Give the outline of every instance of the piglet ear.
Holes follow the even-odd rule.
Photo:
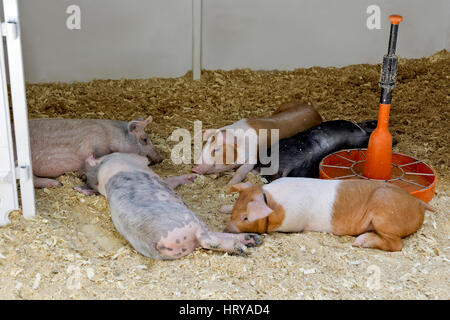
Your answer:
[[[202,142],[207,141],[209,137],[210,137],[214,134],[216,130],[212,129],[201,129],[203,130],[194,132],[194,142],[196,138],[197,139],[202,139]]]
[[[244,183],[240,183],[230,186],[226,192],[228,194],[235,192],[241,192],[244,190],[249,188],[253,186],[254,185],[250,182],[246,182]]]
[[[136,133],[144,131],[145,127],[150,123],[152,122],[152,116],[150,116],[145,120],[133,120],[128,123],[128,131],[131,133]]]
[[[141,126],[140,125],[141,121],[137,120],[133,120],[128,123],[128,132],[131,133],[136,133],[140,130]]]
[[[147,119],[143,121],[143,128],[144,128],[149,124],[153,121],[151,120],[153,120],[151,114]]]
[[[220,143],[227,144],[233,144],[237,145],[237,136],[227,130],[220,130],[219,134],[218,132],[218,137],[220,134],[220,138],[218,138],[218,142]]]
[[[274,211],[262,200],[256,200],[254,201],[250,201],[247,206],[248,217],[247,215],[247,217],[249,222],[253,222],[260,219],[264,218],[271,214]]]
[[[214,129],[202,129],[202,136],[204,140],[208,140],[209,138],[210,137],[216,133],[216,130]]]
[[[93,167],[98,165],[102,162],[103,158],[104,157],[97,158],[96,159],[92,153],[87,157],[89,158],[86,158],[85,163],[88,167]]]
[[[100,161],[97,159],[95,159],[94,155],[91,153],[87,159],[86,157],[85,163],[91,167],[93,167],[97,165]]]

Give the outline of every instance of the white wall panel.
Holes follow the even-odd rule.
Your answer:
[[[360,63],[379,63],[386,51],[389,29],[388,14],[401,13],[405,18],[400,27],[397,53],[403,57],[418,57],[427,56],[450,45],[449,17],[450,5],[448,0],[215,0],[203,0],[202,49],[203,69],[218,69],[250,68],[255,69],[290,69],[314,66],[341,66]],[[31,82],[70,81],[86,81],[95,78],[104,79],[162,77],[179,76],[192,69],[192,0],[19,0],[23,29],[24,58],[26,79]],[[81,30],[68,30],[66,26],[66,8],[73,3],[81,7]],[[374,4],[380,6],[382,21],[381,30],[368,30],[366,26],[367,7]]]

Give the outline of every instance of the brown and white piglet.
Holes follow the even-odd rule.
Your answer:
[[[117,229],[140,254],[155,259],[176,259],[190,254],[195,248],[199,247],[236,254],[245,254],[247,247],[253,247],[262,244],[261,236],[254,234],[235,234],[210,231],[207,227],[186,205],[181,198],[172,189],[181,184],[190,182],[195,178],[195,174],[167,178],[163,180],[148,167],[148,158],[134,154],[115,153],[96,159],[91,156],[86,159],[86,167],[87,185],[107,198],[112,220]],[[90,193],[82,187],[81,192]]]
[[[238,168],[228,185],[235,184],[243,180],[256,164],[252,162],[250,154],[252,150],[266,149],[278,141],[270,134],[272,129],[279,130],[279,139],[290,137],[299,132],[317,125],[322,122],[322,118],[313,105],[297,102],[290,102],[281,105],[271,116],[263,118],[242,119],[230,125],[221,128],[217,130],[212,129],[203,131],[203,139],[207,139],[202,151],[201,163],[193,167],[192,171],[199,174],[206,174],[222,172],[232,169]],[[267,137],[260,135],[262,129],[267,130]],[[249,139],[249,135],[253,135],[257,137],[256,139]],[[244,159],[239,164],[239,159]]]
[[[84,161],[91,153],[98,157],[115,152],[134,153],[147,157],[153,162],[159,162],[163,159],[156,150],[144,130],[147,125],[151,123],[153,117],[149,116],[146,120],[134,120],[129,122],[113,120],[91,119],[33,119],[29,120],[31,152],[35,187],[55,187],[61,185],[58,181],[53,179],[67,172],[79,170],[83,168]]]
[[[403,248],[401,239],[417,231],[422,226],[425,210],[435,211],[432,207],[421,200],[416,198],[401,188],[390,183],[364,180],[328,180],[286,177],[263,186],[253,186],[250,182],[237,184],[229,187],[229,192],[239,192],[239,197],[233,207],[224,207],[221,211],[231,213],[231,220],[226,229],[229,232],[251,232],[262,233],[278,231],[287,232],[315,231],[332,233],[338,235],[345,235],[358,236],[352,245],[356,246],[374,248],[390,251],[399,251]]]

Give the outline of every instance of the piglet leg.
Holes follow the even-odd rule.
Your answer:
[[[255,166],[255,164],[251,164],[245,163],[237,169],[231,180],[229,181],[227,185],[230,186],[238,183],[245,179],[247,175]]]
[[[82,186],[77,186],[73,187],[73,190],[77,191],[85,195],[89,195],[98,194],[98,192],[90,188],[86,185],[80,185]]]
[[[229,252],[235,254],[242,255],[246,255],[246,247],[254,247],[262,244],[262,240],[260,236],[255,234],[232,234],[216,232],[207,231],[203,231],[196,237],[201,247],[212,250]]]
[[[196,178],[196,175],[194,174],[185,174],[187,175],[176,176],[165,178],[164,181],[173,189],[180,185],[193,182]]]
[[[375,248],[387,251],[400,251],[402,248],[402,241],[400,237],[395,237],[383,236],[373,232],[368,232],[358,236],[354,241],[353,246],[363,247],[364,248]]]
[[[248,234],[244,233],[238,234],[233,234],[208,231],[205,225],[201,226],[194,224],[188,224],[180,228],[176,228],[172,230],[165,236],[158,241],[156,248],[163,259],[176,259],[187,255],[193,251],[198,247],[219,251],[223,251],[241,255],[245,255],[246,248],[258,246],[262,244],[262,237],[256,234]]]
[[[62,185],[60,182],[54,179],[47,178],[43,178],[34,176],[33,179],[34,187],[39,188],[49,188],[58,187]]]

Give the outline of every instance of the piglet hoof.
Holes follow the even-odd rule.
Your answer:
[[[251,248],[249,247],[254,247],[262,245],[263,241],[263,237],[257,234],[246,234],[242,236],[244,237],[243,238],[242,242],[246,247]]]
[[[360,247],[362,248],[367,247],[365,248],[369,247],[369,243],[368,239],[369,237],[369,233],[364,233],[366,234],[359,235],[354,241],[352,245],[354,247]]]
[[[246,250],[246,248],[245,246],[237,245],[234,248],[234,250],[230,251],[230,254],[234,256],[248,257],[249,255]]]
[[[91,189],[87,186],[85,185],[81,185],[83,186],[79,186],[73,187],[73,190],[77,191],[85,195],[89,195],[98,194],[96,191]]]

